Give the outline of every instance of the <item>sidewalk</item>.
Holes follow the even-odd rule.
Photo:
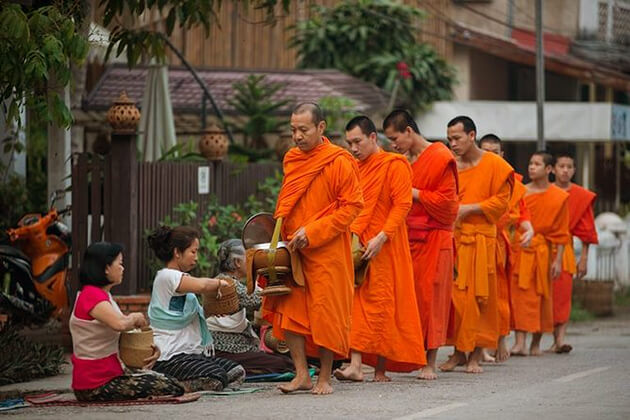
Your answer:
[[[71,391],[72,367],[70,360],[70,354],[66,354],[66,364],[62,365],[60,374],[52,377],[42,378],[27,382],[16,383],[2,386],[0,386],[0,400],[8,399],[27,394],[33,394],[43,392],[58,391],[69,392]]]

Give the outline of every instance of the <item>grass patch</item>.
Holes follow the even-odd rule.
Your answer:
[[[570,321],[575,322],[589,321],[595,319],[595,315],[585,309],[579,301],[573,301],[570,316]]]
[[[615,306],[622,307],[630,307],[630,288],[624,288],[620,290],[619,290],[614,293],[614,300]]]

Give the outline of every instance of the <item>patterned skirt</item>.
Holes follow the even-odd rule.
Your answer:
[[[204,390],[220,391],[229,386],[233,387],[242,383],[245,377],[245,371],[243,367],[237,363],[229,360],[217,357],[209,357],[202,354],[188,354],[182,353],[174,356],[168,360],[155,362],[154,370],[177,379],[185,385],[188,392],[192,392]]]
[[[113,379],[101,386],[93,389],[83,390],[73,390],[78,401],[118,401],[169,395],[178,396],[184,394],[184,386],[173,379],[159,373],[151,371],[147,371],[140,373],[128,374],[124,374]]]

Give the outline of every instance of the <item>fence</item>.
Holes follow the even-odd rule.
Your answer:
[[[145,237],[145,232],[153,228],[171,212],[174,206],[180,203],[192,201],[199,203],[198,213],[205,210],[212,196],[216,196],[219,203],[224,205],[242,203],[252,194],[256,193],[258,184],[263,180],[281,169],[280,163],[266,163],[238,164],[226,162],[203,162],[199,163],[177,162],[138,162],[134,193],[137,194],[137,208],[130,208],[128,212],[137,212],[137,261],[124,260],[126,267],[135,266],[138,270],[126,269],[128,273],[137,273],[137,280],[128,283],[127,294],[149,291],[153,275],[148,268],[150,253]],[[72,278],[75,288],[78,283],[78,260],[90,242],[108,240],[116,236],[117,225],[111,210],[119,205],[112,193],[112,162],[110,156],[103,158],[95,155],[79,154],[74,157],[72,172],[72,192],[73,214],[72,222],[73,256],[77,257],[73,261]],[[202,178],[199,185],[200,174],[209,174],[208,178]],[[200,192],[200,186],[206,188]]]

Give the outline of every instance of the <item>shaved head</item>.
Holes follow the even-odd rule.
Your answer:
[[[292,114],[296,115],[300,115],[306,113],[310,113],[313,124],[317,125],[321,122],[325,120],[323,112],[319,105],[315,103],[311,102],[305,102],[297,105],[293,110]]]

